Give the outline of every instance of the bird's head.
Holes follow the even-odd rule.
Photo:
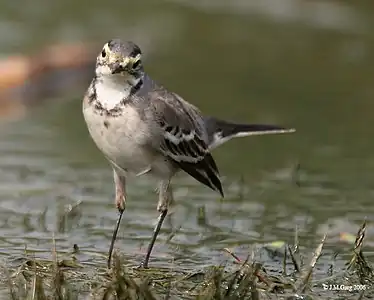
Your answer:
[[[143,73],[143,68],[141,60],[141,51],[139,47],[135,44],[129,41],[123,42],[118,39],[112,39],[105,44],[102,50],[99,54],[96,61],[96,75],[101,76],[106,76],[121,75],[127,77],[132,77],[139,78]]]

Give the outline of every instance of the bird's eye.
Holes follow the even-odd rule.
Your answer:
[[[104,59],[106,56],[106,51],[103,49],[101,53],[101,55]]]
[[[137,61],[133,63],[132,67],[133,69],[137,69],[140,63],[140,60],[137,60]]]

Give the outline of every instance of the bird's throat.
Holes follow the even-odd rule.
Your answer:
[[[117,107],[138,90],[142,85],[143,77],[125,76],[117,74],[113,75],[100,76],[95,79],[94,84],[94,88],[96,92],[96,99],[105,110],[111,110]]]

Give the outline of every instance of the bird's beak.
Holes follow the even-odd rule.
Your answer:
[[[110,62],[110,67],[112,71],[112,74],[118,74],[123,72],[127,70],[126,69],[128,65],[129,64],[131,59],[129,57],[125,57],[125,58],[121,60],[117,60],[117,59],[111,63]]]

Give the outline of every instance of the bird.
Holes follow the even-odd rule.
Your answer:
[[[274,125],[237,123],[223,120],[214,117],[203,115],[197,107],[152,79],[145,71],[140,47],[133,42],[115,38],[107,41],[97,56],[93,78],[83,98],[83,115],[89,134],[112,168],[115,188],[115,204],[119,212],[119,216],[113,232],[108,255],[107,265],[110,270],[113,249],[123,213],[127,204],[126,179],[130,176],[140,177],[147,174],[158,180],[158,200],[157,209],[159,216],[144,259],[139,266],[147,269],[153,247],[168,211],[169,205],[173,198],[171,180],[178,172],[183,171],[204,185],[217,192],[224,198],[224,193],[217,165],[211,153],[213,149],[235,137],[267,134],[290,133],[296,129]]]

